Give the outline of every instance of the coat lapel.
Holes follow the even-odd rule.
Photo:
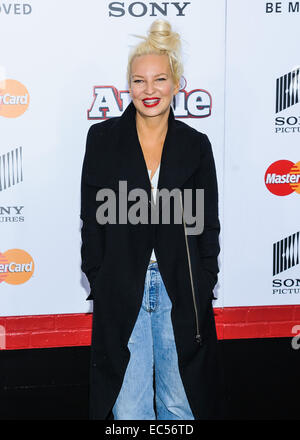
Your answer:
[[[171,106],[168,121],[168,128],[162,152],[158,183],[158,189],[166,188],[170,191],[175,188],[181,188],[182,186],[196,170],[200,162],[200,150],[198,145],[196,145],[191,134],[193,129],[186,124],[175,119],[173,110]],[[117,167],[115,177],[117,181],[122,180],[127,180],[127,192],[134,188],[143,188],[147,193],[149,200],[151,200],[151,184],[146,164],[141,146],[138,137],[135,118],[136,110],[132,100],[114,126],[114,132],[117,137],[116,141],[117,155],[114,155]]]

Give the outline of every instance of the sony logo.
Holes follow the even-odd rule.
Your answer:
[[[22,210],[25,207],[23,206],[9,206],[3,207],[5,206],[0,206],[0,215],[12,215],[10,214],[20,215]]]
[[[126,8],[124,2],[112,2],[108,4],[109,12],[109,16],[116,17],[123,17],[128,11],[128,14],[134,17],[155,16],[161,15],[163,16],[167,16],[170,9],[177,12],[176,16],[185,16],[184,10],[187,6],[191,4],[190,2],[164,2],[160,3],[154,2],[145,3],[140,1],[130,3]]]
[[[294,279],[283,279],[285,280],[279,279],[274,279],[273,282],[273,287],[280,287],[284,286],[287,287],[300,287],[300,279],[296,278]]]

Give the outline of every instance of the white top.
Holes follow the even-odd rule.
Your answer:
[[[153,189],[152,188],[154,203],[156,203],[156,197],[158,181],[159,176],[160,164],[159,165],[153,176],[151,180],[151,185],[152,183]],[[152,253],[150,259],[156,261],[156,258],[155,253],[153,248]],[[150,179],[151,172],[152,171],[148,169],[149,177]]]

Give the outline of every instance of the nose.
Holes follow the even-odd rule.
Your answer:
[[[150,95],[152,94],[154,89],[154,85],[153,82],[149,81],[148,80],[145,84],[145,93],[146,93]]]

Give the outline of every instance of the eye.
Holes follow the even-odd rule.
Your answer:
[[[139,79],[133,81],[134,83],[138,83],[142,81],[143,80],[137,80]]]
[[[167,79],[163,77],[160,78],[158,78],[158,81],[164,81]]]

